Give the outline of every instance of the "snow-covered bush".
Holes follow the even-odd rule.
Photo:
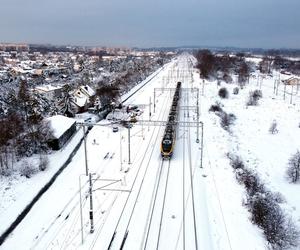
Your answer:
[[[236,116],[235,115],[231,113],[229,114],[225,112],[221,112],[223,113],[220,113],[220,118],[221,118],[220,122],[221,126],[224,130],[229,131],[230,127],[234,122],[236,120]]]
[[[39,164],[39,170],[42,171],[46,170],[47,166],[48,168],[49,162],[47,155],[40,155]]]
[[[274,202],[275,201],[280,204],[285,203],[286,201],[285,197],[279,192],[273,192],[272,196],[273,195]]]
[[[300,233],[291,218],[286,215],[279,205],[285,199],[278,193],[273,193],[266,189],[265,186],[254,171],[247,168],[240,157],[233,154],[228,153],[227,156],[230,160],[230,164],[234,169],[236,174],[236,178],[239,183],[244,185],[247,195],[247,201],[243,203],[248,209],[251,215],[251,221],[263,230],[265,236],[272,249],[287,249],[298,246]]]
[[[250,197],[258,193],[263,193],[265,192],[265,188],[263,182],[262,184],[258,176],[252,170],[245,168],[244,169],[236,172],[236,178],[238,181],[240,183],[244,185],[246,189],[247,193]]]
[[[234,167],[232,168],[236,170],[239,169],[244,169],[244,164],[241,158],[240,157],[230,153],[228,153],[227,156],[229,158],[231,166]]]
[[[260,90],[253,90],[255,91],[250,91],[249,94],[248,100],[246,104],[248,106],[256,106],[258,105],[258,101],[261,97],[262,99],[262,91]]]
[[[269,192],[262,194],[257,194],[251,198],[248,206],[251,213],[251,220],[262,229],[267,240],[271,245],[273,249],[289,249],[298,245],[299,241],[299,232],[294,223],[283,211],[274,199],[271,193]]]
[[[297,152],[291,156],[288,163],[288,167],[286,172],[288,180],[292,182],[292,183],[296,183],[299,179],[300,175],[300,152],[298,149]]]
[[[229,94],[228,90],[226,90],[228,89],[224,87],[220,89],[219,88],[218,95],[222,98],[228,98]]]
[[[263,97],[262,92],[263,91],[257,89],[253,91],[253,97],[259,99]]]
[[[277,122],[278,121],[274,120],[273,121],[269,129],[269,133],[274,134],[278,133]]]
[[[233,94],[236,95],[239,93],[239,88],[237,87],[236,86],[233,90]]]
[[[30,162],[26,160],[24,160],[23,165],[20,170],[20,172],[21,176],[25,176],[27,178],[31,178],[32,175],[35,174],[36,170],[33,164]]]
[[[216,102],[216,103],[210,106],[209,111],[210,112],[223,112],[223,110],[221,106],[221,103],[220,102]]]

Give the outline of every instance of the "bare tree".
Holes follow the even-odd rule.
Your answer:
[[[272,134],[274,134],[278,133],[277,123],[276,119],[275,121],[274,119],[269,129],[269,132]]]
[[[210,50],[204,49],[206,50],[199,50],[196,55],[196,59],[197,58],[199,63],[197,66],[197,67],[200,71],[200,76],[205,79],[208,79],[213,73],[215,69],[215,58],[213,54],[212,54]]]
[[[28,85],[26,80],[21,80],[17,97],[17,108],[18,108],[20,113],[25,117],[25,121],[27,122],[30,109],[29,104],[31,97],[30,93],[29,92]]]
[[[287,175],[288,179],[293,183],[295,183],[299,180],[300,172],[300,152],[298,149],[297,151],[294,155],[293,154],[289,160],[288,164]]]
[[[248,64],[244,61],[243,61],[240,66],[238,70],[238,81],[241,87],[242,88],[249,79],[250,73],[250,68]]]

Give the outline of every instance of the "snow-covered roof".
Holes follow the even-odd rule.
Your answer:
[[[61,115],[57,115],[47,118],[46,120],[50,122],[50,127],[52,128],[54,137],[57,138],[58,138],[75,123],[75,120],[71,118],[66,117]]]
[[[95,95],[95,91],[90,87],[88,85],[82,86],[84,85],[80,86],[81,91],[85,94],[86,94],[90,97]]]
[[[49,92],[53,91],[57,89],[61,89],[63,87],[59,86],[55,86],[48,84],[50,85],[38,86],[35,88],[37,91],[44,92]]]

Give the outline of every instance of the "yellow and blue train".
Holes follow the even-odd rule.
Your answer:
[[[167,123],[161,144],[161,156],[165,159],[170,159],[173,154],[176,138],[176,133],[177,123],[179,112],[179,104],[181,93],[181,82],[178,82],[175,91],[173,98],[171,108],[168,117]]]

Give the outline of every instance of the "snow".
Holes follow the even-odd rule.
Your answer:
[[[80,90],[84,93],[85,93],[89,96],[91,96],[95,95],[95,91],[90,87],[87,85],[82,86],[84,85],[80,86]]]
[[[53,153],[48,156],[49,160],[49,165],[47,169],[34,175],[29,179],[22,176],[17,172],[15,171],[12,176],[8,177],[0,176],[0,193],[1,197],[0,210],[0,233],[2,234],[10,225],[17,217],[22,211],[25,207],[33,198],[39,191],[51,178],[64,163],[67,159],[71,153],[82,137],[82,132],[81,134],[79,130],[72,138],[68,144],[64,148],[59,151]],[[34,162],[38,156],[28,159]],[[23,162],[18,162],[19,166]]]
[[[46,85],[40,86],[35,87],[35,90],[43,92],[48,92],[60,89],[63,87],[59,86],[54,86],[50,84]]]
[[[197,237],[198,249],[267,249],[267,244],[261,230],[251,223],[249,219],[250,215],[243,205],[245,194],[244,188],[238,184],[226,154],[232,152],[240,155],[249,168],[254,169],[269,189],[274,192],[281,192],[286,201],[280,206],[300,224],[300,198],[296,195],[299,186],[288,182],[284,175],[288,158],[300,147],[299,110],[299,98],[294,95],[291,101],[289,94],[283,100],[283,86],[279,85],[277,95],[274,86],[275,75],[259,81],[255,78],[250,78],[250,83],[236,95],[231,94],[236,84],[217,86],[217,82],[203,82],[194,68],[195,59],[191,55],[183,54],[145,80],[150,81],[125,103],[143,105],[144,111],[138,119],[143,120],[165,120],[168,114],[172,97],[168,91],[157,93],[155,113],[150,116],[148,104],[154,88],[174,88],[177,81],[182,81],[184,88],[192,87],[200,89],[200,119],[204,125],[204,137],[203,168],[200,168],[201,146],[196,140],[196,128],[179,126],[174,155],[168,169],[168,161],[164,162],[161,169],[160,144],[164,129],[160,126],[141,126],[135,125],[130,130],[131,152],[129,164],[128,139],[128,130],[120,125],[118,133],[112,133],[110,121],[102,121],[90,131],[87,137],[87,161],[85,161],[84,145],[81,146],[68,166],[4,243],[2,249],[107,249],[114,233],[116,233],[110,249],[119,249],[126,232],[129,232],[123,249],[154,249],[158,245],[160,249],[183,249],[183,243],[186,249],[196,249],[195,238]],[[26,184],[28,188],[23,193],[16,188],[9,193],[17,198],[11,210],[8,205],[2,209],[0,225],[3,231],[14,216],[9,214],[17,207],[22,208],[26,204],[21,195],[26,192],[30,197],[51,172],[59,163],[60,157],[69,155],[66,149],[51,156],[51,167],[44,173],[40,173]],[[237,118],[229,133],[221,128],[218,117],[207,109],[217,101],[222,102],[224,111],[234,113]],[[86,166],[92,174],[93,182],[94,233],[90,233],[88,186],[88,179],[85,175]],[[258,106],[245,106],[249,91],[261,88],[263,94]],[[195,106],[197,95],[182,93],[181,106]],[[180,121],[194,121],[196,116],[195,111],[182,111],[180,113]],[[230,94],[229,99],[220,99],[217,95],[219,87],[227,87]],[[279,133],[272,135],[268,132],[271,123],[275,118],[278,123]],[[81,234],[79,185],[82,197],[83,243],[81,241]],[[131,91],[136,91],[143,83]],[[194,211],[192,199],[194,193]],[[286,91],[293,91],[289,86]],[[100,190],[104,187],[111,190]],[[158,187],[155,201],[156,186]]]
[[[50,123],[50,125],[53,130],[53,134],[55,138],[58,138],[68,130],[75,122],[76,121],[72,118],[70,118],[60,115],[57,115],[47,118],[47,122],[48,120]]]

